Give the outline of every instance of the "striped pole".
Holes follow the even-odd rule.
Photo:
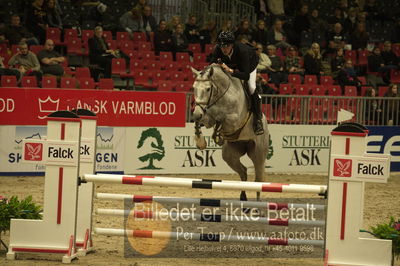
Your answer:
[[[201,206],[216,207],[228,207],[251,208],[256,208],[272,210],[291,209],[296,209],[301,208],[305,209],[320,210],[325,210],[325,205],[320,205],[309,203],[304,204],[294,203],[286,203],[266,202],[250,201],[228,200],[218,199],[196,198],[172,197],[158,196],[136,195],[125,194],[103,193],[97,193],[95,197],[99,199],[114,200],[129,200],[135,203],[145,202],[147,203],[154,202],[172,204],[170,203],[193,204]]]
[[[274,219],[263,217],[256,216],[251,214],[242,216],[238,215],[222,215],[205,213],[179,212],[171,212],[167,211],[163,212],[143,211],[132,210],[122,209],[102,209],[100,208],[96,210],[96,214],[101,215],[126,216],[133,215],[133,217],[140,219],[163,220],[170,219],[176,221],[180,221],[185,222],[189,221],[212,222],[242,222],[259,223],[277,226],[290,226],[294,225],[309,226],[324,226],[326,221],[316,220],[307,220],[285,219],[280,218]]]
[[[97,182],[114,183],[149,186],[174,187],[199,188],[202,189],[214,189],[235,190],[244,191],[267,192],[285,192],[308,193],[313,193],[318,194],[323,193],[327,190],[327,186],[319,185],[286,184],[276,183],[253,182],[233,181],[224,182],[220,180],[195,180],[184,178],[155,177],[153,176],[134,176],[112,175],[101,175],[85,174],[82,179],[87,182]]]
[[[120,229],[104,228],[94,228],[94,234],[113,236],[125,236],[137,238],[148,238],[180,240],[205,241],[208,242],[242,242],[257,243],[269,245],[309,245],[324,246],[324,240],[292,239],[280,239],[270,238],[259,235],[256,236],[248,234],[242,234],[228,235],[224,233],[217,234],[209,233],[203,234],[199,233],[187,232],[179,232],[177,229],[177,232],[158,231],[136,230]]]

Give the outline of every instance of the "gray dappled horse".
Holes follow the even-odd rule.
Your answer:
[[[215,127],[213,137],[216,143],[222,144],[222,156],[224,160],[234,171],[238,173],[242,181],[247,181],[247,168],[239,161],[243,155],[247,154],[252,161],[255,169],[255,182],[264,182],[265,161],[269,145],[269,135],[265,115],[263,119],[264,134],[260,135],[255,135],[253,129],[253,118],[241,81],[227,73],[218,65],[210,65],[201,72],[192,68],[193,73],[197,76],[193,85],[194,91],[195,107],[193,113],[193,118],[196,123],[196,131],[197,147],[201,149],[205,148],[205,141],[199,129],[202,124],[207,128]],[[240,200],[247,200],[245,191],[241,191]],[[257,191],[257,201],[260,197],[260,193]]]

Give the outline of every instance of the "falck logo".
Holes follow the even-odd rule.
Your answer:
[[[31,161],[42,161],[42,157],[43,145],[42,143],[25,143],[25,149],[24,160]]]
[[[38,99],[39,103],[39,109],[40,113],[46,113],[44,116],[40,116],[40,114],[38,116],[39,119],[43,119],[47,117],[48,114],[53,112],[58,111],[60,99],[54,100],[49,96],[44,100],[40,99],[40,98]]]
[[[334,162],[333,176],[344,177],[351,177],[352,161],[353,160],[347,159],[335,159]]]

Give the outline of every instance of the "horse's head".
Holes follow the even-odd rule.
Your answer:
[[[214,126],[219,117],[221,117],[221,112],[219,112],[220,106],[218,105],[229,88],[231,80],[229,76],[224,72],[220,66],[215,65],[211,65],[206,68],[202,71],[198,71],[192,68],[193,73],[197,76],[193,85],[194,91],[195,107],[193,113],[193,119],[197,122],[204,124],[208,128]]]

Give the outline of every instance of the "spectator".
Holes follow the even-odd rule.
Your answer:
[[[260,73],[267,73],[269,68],[271,65],[271,61],[267,55],[263,52],[263,45],[259,43],[257,43],[256,46],[257,50],[256,52],[259,57],[259,61],[257,67],[257,72]]]
[[[109,48],[103,36],[103,28],[100,26],[96,26],[94,30],[94,36],[88,40],[89,48],[89,58],[91,64],[97,64],[104,69],[104,78],[111,78],[111,69],[112,59],[118,57],[117,51],[110,49]]]
[[[352,34],[354,32],[357,21],[357,9],[353,8],[350,8],[348,14],[348,15],[344,21],[343,27],[344,31],[348,34]]]
[[[273,45],[268,45],[267,48],[268,56],[271,62],[271,66],[267,67],[267,73],[269,74],[270,80],[273,83],[278,87],[280,83],[284,83],[287,82],[287,76],[285,72],[284,71],[284,65],[280,57],[276,55],[276,47]]]
[[[46,36],[47,21],[46,20],[46,13],[43,7],[43,4],[44,0],[34,0],[30,6],[29,5],[26,14],[26,26],[30,32],[32,32],[38,39],[40,43],[44,43]]]
[[[399,125],[400,117],[400,95],[398,89],[398,85],[396,84],[390,84],[387,92],[384,97],[390,97],[391,99],[387,99],[384,106],[383,111],[384,122],[388,125]]]
[[[269,86],[268,82],[261,74],[257,74],[257,78],[256,83],[257,83],[257,87],[260,91],[260,94],[277,94],[277,91],[270,86]],[[268,100],[269,101],[271,101],[270,97]],[[266,102],[269,103],[271,102]]]
[[[366,49],[369,41],[370,36],[366,30],[365,25],[364,23],[358,23],[357,22],[356,27],[350,38],[350,42],[352,46],[352,50],[361,50]]]
[[[382,111],[380,107],[380,103],[378,100],[374,99],[366,99],[365,102],[366,102],[365,109],[365,121],[369,124],[371,124],[376,125],[381,119]],[[366,91],[365,97],[369,97],[374,98],[376,97],[376,91],[373,87],[369,87]]]
[[[172,33],[178,24],[182,24],[181,17],[177,15],[176,15],[171,18],[171,20],[167,23],[166,24],[166,28],[170,33],[171,35]]]
[[[219,32],[218,31],[218,35],[220,32],[224,32],[228,31],[235,32],[236,30],[235,26],[232,24],[232,20],[228,19],[229,20],[224,21]]]
[[[185,24],[184,34],[185,34],[187,39],[189,43],[200,43],[199,34],[199,27],[197,24],[197,18],[195,15],[191,15],[190,14],[188,23]]]
[[[257,23],[256,29],[254,30],[252,34],[252,38],[253,42],[263,44],[261,45],[266,45],[268,42],[268,33],[265,26],[265,21],[261,20],[258,20]]]
[[[390,70],[396,68],[395,66],[387,65],[385,65],[385,62],[381,54],[380,48],[376,46],[373,50],[371,55],[368,58],[368,67],[370,72],[378,72],[381,74],[383,81],[387,84],[389,84],[390,80]]]
[[[134,8],[129,11],[123,14],[119,19],[121,28],[128,32],[131,36],[133,32],[140,32],[144,31],[142,21],[141,15],[141,11],[138,9]]]
[[[305,75],[316,75],[319,79],[322,74],[324,73],[322,67],[322,58],[320,50],[320,47],[318,43],[312,43],[311,47],[304,56],[304,63]]]
[[[278,48],[285,49],[291,45],[287,43],[287,36],[283,29],[283,22],[279,19],[277,19],[274,24],[272,28],[268,31],[268,43],[273,45]]]
[[[21,42],[25,42],[29,45],[38,45],[39,43],[38,39],[35,38],[32,33],[29,32],[27,28],[22,25],[21,26],[20,16],[15,14],[11,16],[11,22],[9,26],[5,28],[5,35],[8,40],[9,40],[10,44],[17,44]]]
[[[337,78],[338,82],[342,89],[342,94],[344,94],[345,85],[346,86],[353,86],[357,87],[358,95],[360,95],[361,89],[361,83],[357,76],[356,72],[350,59],[347,59],[344,66],[341,70],[339,70]]]
[[[54,27],[62,29],[63,27],[63,25],[59,11],[57,8],[56,4],[56,0],[47,0],[47,2],[45,4],[46,19],[46,23],[47,23],[49,27]]]
[[[59,76],[63,76],[64,74],[64,70],[62,66],[61,67],[61,63],[65,61],[65,57],[61,56],[58,52],[54,50],[54,43],[51,39],[47,39],[44,45],[44,49],[39,52],[37,56],[39,61],[41,64],[41,68],[44,75],[48,74],[50,75]]]
[[[19,82],[21,78],[21,72],[16,69],[11,69],[6,67],[4,64],[3,60],[4,58],[0,56],[0,79],[2,75],[7,76],[15,76]]]
[[[157,23],[155,18],[152,14],[152,10],[151,6],[147,5],[146,4],[143,8],[142,13],[142,22],[143,28],[147,35],[147,38],[150,39],[150,33],[155,31],[157,28]]]
[[[269,0],[267,1],[268,9],[275,17],[283,17],[285,14],[284,5],[284,1],[282,0]]]
[[[310,23],[310,28],[313,32],[324,33],[327,27],[327,25],[326,21],[319,17],[319,13],[317,9],[313,9],[311,13],[311,15],[309,19]]]
[[[333,30],[334,26],[334,25],[338,23],[342,25],[344,24],[344,18],[343,11],[338,7],[336,7],[334,11],[334,15],[330,18],[328,20],[329,25],[332,27]]]
[[[167,25],[165,21],[164,20],[160,20],[158,30],[155,31],[154,36],[154,46],[156,55],[159,55],[160,51],[168,51],[172,52],[173,48],[172,39],[171,33],[167,29]]]
[[[293,46],[292,46],[288,48],[288,53],[286,57],[285,58],[285,67],[286,71],[290,74],[304,74],[304,70],[301,66],[300,62],[300,58],[297,54],[296,48]]]
[[[238,37],[241,36],[245,36],[247,40],[251,43],[252,41],[252,31],[250,28],[250,23],[248,19],[243,19],[240,23],[239,27],[238,28],[235,32],[235,37],[238,41]]]
[[[392,50],[392,45],[390,41],[385,41],[384,43],[383,50],[381,53],[384,63],[386,66],[390,66],[392,68],[399,68],[399,60],[397,56]]]
[[[327,53],[329,54],[333,54],[335,50],[336,50],[339,48],[344,48],[344,47],[347,42],[347,36],[343,31],[342,25],[340,23],[336,23],[334,26],[333,32],[329,33],[328,36],[327,40],[328,42],[328,46]]]
[[[331,70],[333,77],[335,77],[336,78],[339,72],[343,67],[345,63],[344,52],[343,48],[339,48],[338,50],[337,48],[335,55],[332,59],[331,62]]]
[[[252,2],[254,2],[254,9],[256,13],[257,11],[257,20],[261,20],[266,21],[264,20],[268,19],[269,15],[268,13],[266,0],[257,0]]]
[[[137,0],[136,3],[133,8],[137,9],[138,10],[143,10],[145,6],[148,6],[148,1],[146,0]]]
[[[297,15],[295,16],[293,24],[293,28],[296,41],[297,44],[301,43],[300,42],[300,37],[302,32],[305,31],[309,31],[310,29],[310,23],[308,11],[308,6],[307,4],[303,4],[300,9]]]
[[[20,72],[21,76],[36,76],[37,79],[39,83],[40,83],[42,76],[42,74],[40,70],[40,64],[38,60],[38,59],[34,53],[30,51],[26,42],[22,42],[20,43],[19,44],[19,52],[12,56],[9,61],[8,64],[10,66],[17,69]]]
[[[215,43],[217,38],[216,24],[214,21],[210,20],[211,21],[208,21],[200,31],[199,34],[200,43],[204,52],[205,49],[205,45]]]
[[[89,10],[89,14],[88,18],[96,22],[96,25],[101,25],[102,27],[106,26],[104,25],[107,17],[106,14],[107,9],[107,5],[104,4],[100,2],[96,2],[96,4]]]
[[[175,29],[175,30],[172,35],[172,39],[173,49],[174,60],[176,59],[175,56],[177,52],[187,52],[191,55],[189,56],[193,56],[192,52],[188,50],[188,45],[189,43],[187,38],[183,30],[183,26],[182,24],[178,24]]]

